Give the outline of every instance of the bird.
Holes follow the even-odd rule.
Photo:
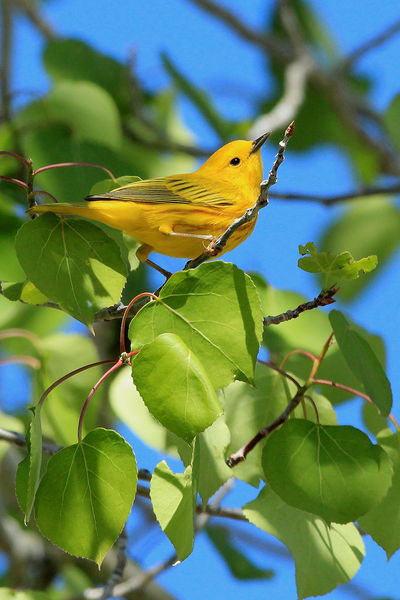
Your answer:
[[[147,257],[153,252],[178,258],[193,259],[203,253],[206,246],[221,235],[235,219],[241,217],[247,209],[255,204],[259,195],[262,178],[262,163],[260,150],[270,134],[266,133],[253,141],[243,140],[232,141],[219,148],[194,172],[136,181],[115,189],[107,193],[87,196],[84,203],[57,203],[37,205],[26,211],[33,216],[48,212],[60,215],[76,215],[96,221],[123,231],[141,244],[135,253],[138,259],[157,270],[168,278],[171,274]],[[229,238],[219,256],[234,248],[246,239],[253,230],[257,219],[256,218],[240,226]]]

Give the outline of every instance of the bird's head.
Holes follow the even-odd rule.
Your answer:
[[[198,173],[209,178],[239,186],[245,186],[250,190],[254,188],[259,188],[262,178],[262,163],[260,151],[261,147],[271,134],[267,133],[258,138],[254,141],[238,140],[228,143],[220,148],[210,156],[202,166],[198,169]]]

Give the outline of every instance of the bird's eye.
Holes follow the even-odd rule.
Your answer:
[[[234,157],[230,162],[231,165],[235,166],[239,165],[241,161],[240,162],[240,158],[236,157]]]

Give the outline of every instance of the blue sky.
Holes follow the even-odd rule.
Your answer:
[[[99,49],[124,61],[130,49],[136,49],[139,77],[148,88],[156,90],[169,84],[159,57],[161,51],[168,52],[184,72],[196,83],[211,93],[219,109],[229,118],[243,118],[250,114],[252,105],[271,83],[266,75],[263,61],[257,51],[236,37],[229,35],[224,27],[185,0],[151,0],[131,2],[102,0],[52,0],[44,4],[46,17],[60,35],[84,39]],[[320,206],[274,201],[264,211],[251,238],[228,257],[244,270],[261,272],[274,286],[295,290],[311,297],[319,290],[311,277],[297,268],[297,245],[312,240],[317,242],[328,222],[343,210],[340,206],[329,210]],[[260,565],[278,570],[278,575],[272,582],[241,584],[230,578],[216,553],[212,551],[206,539],[199,537],[194,554],[182,565],[161,575],[160,582],[182,599],[250,597],[255,600],[267,597],[295,599],[294,572],[291,562],[258,554],[255,558]],[[330,29],[340,49],[346,53],[399,17],[399,0],[324,0],[311,0],[311,4]],[[400,253],[381,272],[374,286],[350,307],[345,307],[359,323],[384,337],[387,343],[389,370],[397,397],[400,390],[396,369],[400,316],[398,306]],[[353,188],[356,183],[345,157],[333,148],[325,147],[303,155],[287,153],[287,159],[280,172],[279,190],[294,190],[313,193],[339,193]],[[14,59],[14,89],[44,91],[50,86],[40,63],[42,40],[23,18],[17,24],[17,47]],[[394,94],[399,91],[398,60],[400,53],[400,35],[380,49],[372,52],[359,63],[359,71],[369,75],[376,84],[372,99],[377,109],[384,109]],[[397,573],[400,563],[397,555],[387,565],[384,552],[367,541],[368,555],[356,580],[375,597],[387,595],[397,598]],[[262,27],[273,5],[271,0],[221,0],[251,25]],[[181,99],[180,106],[182,120],[194,133],[200,146],[213,146],[218,142],[190,104]],[[145,466],[151,467],[159,458],[135,441],[135,448]],[[360,406],[356,402],[341,415],[342,423],[356,420]],[[167,542],[162,543],[148,558],[148,566],[159,560],[161,552],[168,552]],[[269,168],[276,149],[270,145],[264,149],[264,165]],[[327,598],[340,600],[352,597],[343,588],[331,593]],[[163,259],[163,265],[177,270],[181,262]]]

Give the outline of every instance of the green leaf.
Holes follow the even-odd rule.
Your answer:
[[[47,96],[37,102],[31,104],[16,116],[17,125],[21,128],[26,127],[34,128],[40,126],[44,123],[61,123],[69,128],[77,141],[84,141],[93,142],[117,151],[121,151],[122,139],[122,130],[119,115],[113,99],[105,90],[90,82],[80,81],[69,81],[65,80],[57,83]]]
[[[210,497],[229,479],[233,476],[233,471],[225,464],[225,454],[230,441],[230,432],[221,416],[209,427],[203,432],[198,435],[196,439],[193,454],[193,480],[204,505],[206,505]]]
[[[15,301],[20,301],[35,305],[43,304],[48,302],[48,298],[41,293],[34,285],[32,282],[28,281],[14,283],[10,282],[1,283],[1,293],[10,300]]]
[[[208,123],[215,131],[222,141],[229,139],[232,135],[232,124],[220,116],[209,97],[203,91],[198,88],[181,72],[167,55],[164,52],[161,56],[164,68],[170,76],[177,87],[180,90],[190,99]]]
[[[390,412],[392,405],[392,393],[390,383],[381,364],[368,343],[359,333],[355,331],[339,311],[333,310],[329,316],[336,340],[343,355],[348,365],[365,389],[367,395],[371,397],[383,416],[387,416]]]
[[[53,543],[59,546],[68,553],[93,560],[100,565],[105,555],[120,534],[128,516],[135,496],[137,477],[136,462],[131,448],[120,435],[113,431],[99,428],[92,431],[79,443],[60,450],[49,460],[47,470],[39,486],[36,503],[36,521],[41,532]]]
[[[296,391],[295,385],[276,372],[263,365],[257,365],[256,370],[255,385],[251,386],[241,382],[235,382],[223,390],[220,395],[224,405],[225,421],[230,431],[231,439],[226,455],[228,455],[236,451],[254,436],[263,427],[273,422],[284,410]],[[264,475],[261,462],[262,449],[265,441],[261,441],[248,455],[245,462],[237,465],[231,473],[236,477],[257,488]],[[320,422],[324,424],[336,424],[335,412],[329,402],[321,396],[311,391],[310,395],[317,406]],[[311,420],[317,419],[313,408],[307,400],[306,403],[307,418]],[[301,418],[304,414],[300,405],[295,411],[295,415]]]
[[[76,440],[77,425],[84,401],[90,389],[103,373],[100,367],[93,367],[68,379],[54,389],[44,403],[42,410],[42,421],[43,433],[55,442],[61,445],[73,444]],[[59,333],[42,338],[40,347],[43,383],[40,390],[40,394],[49,386],[67,373],[84,365],[93,363],[99,360],[98,354],[93,340],[84,335]],[[83,428],[83,435],[96,426],[101,398],[101,394],[93,397],[86,412]]]
[[[278,430],[268,437],[264,447],[262,461],[266,477],[273,490],[289,505],[318,515],[329,522],[344,523],[356,520],[380,502],[387,492],[392,478],[392,470],[388,456],[379,446],[374,446],[366,435],[359,430],[348,426],[322,426],[300,419],[294,419],[287,422]]]
[[[121,420],[133,432],[150,447],[173,456],[178,456],[177,447],[182,441],[174,434],[169,431],[154,418],[144,403],[137,389],[132,380],[132,376],[128,369],[121,369],[111,383],[109,392],[110,404],[117,418]]]
[[[389,135],[395,146],[397,150],[400,150],[400,136],[398,128],[398,125],[400,117],[400,94],[396,94],[393,98],[388,107],[383,115],[384,124]]]
[[[190,466],[181,474],[173,474],[165,461],[161,461],[157,466],[152,476],[150,490],[150,495],[155,515],[163,531],[168,537],[175,548],[179,561],[183,561],[192,552],[194,540],[194,518],[195,498],[192,485],[192,470]]]
[[[19,231],[16,240],[17,254],[29,280],[46,296],[57,303],[67,312],[85,324],[90,324],[96,311],[103,307],[114,304],[119,300],[125,280],[126,270],[117,245],[98,227],[85,221],[70,219],[61,219],[51,214],[46,214],[36,219],[25,223]]]
[[[378,438],[379,443],[388,454],[392,460],[394,467],[394,474],[391,486],[387,494],[380,503],[359,520],[360,526],[386,551],[388,559],[400,548],[400,505],[399,501],[400,487],[400,433],[390,434],[386,433]]]
[[[234,265],[219,261],[203,264],[195,269],[175,273],[163,287],[158,300],[150,303],[143,307],[131,322],[129,332],[132,350],[139,349],[163,333],[172,331],[181,338],[202,363],[215,389],[226,386],[234,379],[252,382],[255,363],[262,334],[262,314],[256,290],[250,278]]]
[[[351,580],[359,568],[365,553],[363,541],[355,526],[351,524],[341,525],[335,524],[329,525],[320,518],[286,505],[270,488],[265,487],[256,499],[244,506],[244,513],[247,519],[256,526],[274,536],[286,545],[294,558],[296,569],[296,580],[298,595],[300,599],[316,595],[324,595],[339,585]]]
[[[274,576],[273,570],[259,568],[244,554],[235,546],[232,540],[232,535],[230,530],[224,527],[218,526],[208,526],[205,530],[211,542],[222,558],[233,576],[239,580],[270,579]]]
[[[356,260],[353,258],[350,252],[346,251],[335,254],[328,252],[318,252],[317,247],[311,241],[304,246],[299,245],[299,253],[304,256],[298,260],[298,266],[305,271],[312,273],[319,273],[323,275],[323,287],[325,289],[343,279],[351,280],[356,279],[361,275],[369,272],[375,269],[377,265],[377,256],[371,256]],[[308,256],[303,255],[308,254]]]
[[[18,466],[16,477],[16,491],[19,504],[24,514],[24,520],[25,524],[29,523],[40,481],[42,461],[42,433],[41,426],[40,405],[31,408],[32,415],[27,438],[27,445],[28,451],[27,455]]]
[[[350,283],[343,282],[339,293],[340,297],[347,301],[352,300],[366,288],[382,270],[383,265],[388,261],[398,247],[400,240],[400,211],[392,199],[382,196],[362,198],[352,201],[351,207],[334,222],[325,232],[320,242],[320,246],[334,253],[346,247],[355,256],[367,256],[372,254],[377,255],[380,268]]]
[[[168,429],[186,441],[191,442],[194,437],[213,423],[221,413],[221,408],[214,390],[204,367],[198,358],[176,334],[166,333],[155,338],[153,342],[144,346],[132,362],[132,372],[135,384],[148,409],[154,417]],[[157,365],[157,378],[154,377],[154,370]]]
[[[44,65],[49,75],[57,82],[64,82],[65,80],[78,81],[86,80],[96,84],[108,92],[118,105],[121,111],[131,113],[131,102],[129,90],[129,74],[126,65],[96,50],[81,40],[56,38],[50,41],[47,45],[43,54]]]

